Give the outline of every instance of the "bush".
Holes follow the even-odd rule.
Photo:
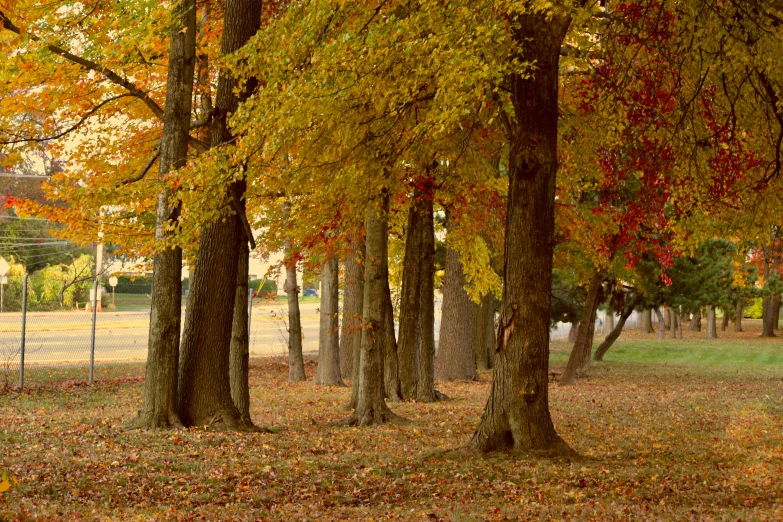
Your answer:
[[[118,282],[115,288],[115,293],[128,294],[151,294],[152,290],[152,277],[140,276],[117,275]]]
[[[762,298],[754,298],[754,304],[744,310],[743,317],[753,319],[761,319],[763,315]]]
[[[277,286],[275,281],[268,279],[255,279],[248,282],[249,287],[253,293],[256,293],[259,297],[264,296],[270,292],[276,295],[277,291]],[[263,282],[263,286],[260,292],[258,291]]]

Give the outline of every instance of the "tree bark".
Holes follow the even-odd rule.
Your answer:
[[[679,335],[679,339],[682,340],[683,339],[683,335],[682,324],[683,315],[681,313],[678,315],[677,324],[677,330]]]
[[[364,256],[364,241],[357,241],[352,238],[349,242],[349,250],[346,256],[345,267],[343,313],[340,343],[340,360],[341,374],[343,378],[350,377],[355,380],[354,374],[354,358],[358,358],[361,342],[361,322],[363,291],[363,270],[360,264]]]
[[[391,293],[388,280],[388,263],[384,257],[385,271],[384,306],[384,332],[383,355],[383,368],[385,396],[388,400],[396,402],[402,400],[400,388],[398,361],[397,341],[395,335],[393,304],[391,298]]]
[[[652,324],[652,309],[645,309],[640,312],[639,319],[639,331],[642,333],[653,333],[654,331]]]
[[[357,397],[355,411],[343,422],[348,425],[364,426],[384,423],[399,418],[388,407],[384,399],[384,372],[383,367],[385,308],[385,294],[388,283],[385,267],[387,256],[388,226],[388,200],[386,195],[380,209],[371,203],[368,207],[366,223],[366,249],[363,308],[363,323]]]
[[[726,331],[727,328],[729,323],[729,309],[727,308],[723,308],[723,315],[722,320],[721,331]]]
[[[743,332],[742,325],[742,321],[744,313],[744,306],[743,299],[739,298],[737,301],[735,311],[736,316],[734,326],[734,332]]]
[[[550,416],[548,399],[549,323],[554,225],[555,185],[558,162],[557,142],[558,100],[558,69],[560,50],[571,19],[553,11],[548,13],[514,13],[513,35],[520,63],[536,63],[535,71],[528,75],[509,73],[509,85],[515,116],[509,126],[509,187],[507,203],[503,308],[501,315],[493,383],[483,416],[468,446],[475,451],[534,451],[550,453],[573,453],[557,433]]]
[[[182,253],[180,247],[160,248],[153,257],[154,270],[151,303],[148,354],[141,408],[133,426],[143,428],[165,428],[182,426],[177,407],[181,303],[181,285]],[[159,146],[159,180],[166,178],[170,169],[183,167],[187,159],[188,143],[188,131],[190,124],[195,63],[196,0],[183,0],[175,9],[174,19],[178,20],[171,31],[163,131]],[[178,206],[172,213],[173,191],[161,183],[162,189],[157,198],[155,241],[160,246],[172,233],[168,225],[178,217]]]
[[[489,370],[490,369],[494,368],[494,359],[496,343],[495,328],[495,296],[491,294],[486,318],[487,325],[485,329],[486,335],[484,342],[484,351],[486,352]]]
[[[477,376],[474,363],[473,352],[471,345],[471,332],[472,304],[464,288],[465,282],[459,255],[454,249],[446,248],[445,277],[443,288],[443,303],[438,352],[435,364],[435,375],[437,380],[472,380]]]
[[[607,337],[615,327],[615,313],[611,306],[607,310],[605,315],[604,328],[605,333],[604,337]]]
[[[472,303],[472,337],[471,344],[473,349],[474,363],[476,368],[482,371],[486,371],[490,368],[488,359],[489,355],[485,345],[487,337],[486,332],[488,326],[487,315],[487,310],[492,306],[491,301],[493,297],[491,293],[486,293],[481,299],[479,303]]]
[[[679,313],[675,310],[671,308],[671,322],[670,335],[672,339],[677,339],[677,330],[680,324],[680,317]]]
[[[246,424],[251,425],[249,391],[249,343],[248,316],[249,294],[248,284],[249,256],[249,247],[240,223],[238,223],[240,233],[243,239],[239,242],[239,256],[235,292],[229,363],[229,375],[231,395],[234,404],[238,410],[241,418]]]
[[[717,326],[715,306],[709,305],[707,307],[707,314],[706,339],[713,339],[717,338]]]
[[[775,333],[772,333],[771,325],[768,324],[769,308],[770,298],[767,296],[762,298],[762,337],[773,337]],[[771,264],[765,253],[763,267],[763,282],[766,284],[770,275]],[[769,333],[768,331],[768,326],[769,326]],[[771,333],[771,335],[767,334]]]
[[[419,367],[419,332],[421,297],[422,235],[423,221],[423,195],[417,187],[411,199],[408,217],[400,298],[399,321],[399,336],[398,351],[400,391],[403,400],[411,400],[416,398]]]
[[[657,330],[659,340],[664,340],[666,335],[666,331],[665,322],[664,316],[659,307],[655,307],[655,313],[658,320],[658,332]]]
[[[781,302],[781,295],[780,294],[773,296],[770,300],[770,308],[772,315],[772,325],[773,331],[779,329],[779,322]]]
[[[639,300],[637,297],[632,297],[626,304],[614,328],[596,350],[593,356],[593,361],[602,361],[605,354],[621,334],[627,320],[632,314],[635,307]]]
[[[603,275],[600,271],[596,271],[590,281],[583,310],[583,319],[580,324],[575,342],[565,369],[559,381],[559,385],[569,385],[575,382],[578,371],[589,365],[591,355],[597,311],[601,301],[601,288],[603,280]]]
[[[231,398],[229,379],[229,358],[235,284],[237,275],[239,244],[242,239],[240,217],[235,213],[230,213],[225,219],[206,224],[201,231],[195,271],[190,284],[190,293],[181,348],[179,413],[184,424],[191,426],[213,425],[233,429],[247,429],[252,427],[243,421]],[[227,0],[224,11],[224,25],[221,48],[222,55],[227,55],[241,48],[260,28],[261,3],[254,0]],[[234,93],[239,83],[227,69],[219,73],[215,107],[217,111],[210,124],[212,146],[222,146],[234,138],[228,126],[228,115],[236,110],[240,101],[247,98],[255,86],[255,82],[248,82],[241,94]],[[231,184],[219,204],[226,207],[244,198],[246,184],[243,178]]]
[[[419,321],[420,336],[418,378],[416,400],[420,402],[431,402],[444,398],[442,394],[436,391],[434,384],[435,352],[434,329],[434,258],[435,248],[433,208],[433,201],[431,197],[427,197],[423,208],[422,225],[420,293],[421,306]]]
[[[701,311],[699,308],[693,315],[690,325],[690,330],[696,332],[701,332]]]
[[[570,329],[568,335],[568,343],[575,343],[578,337],[578,333],[580,326],[580,321],[572,321],[570,324]]]
[[[315,384],[331,386],[344,386],[340,373],[339,330],[339,269],[337,257],[332,256],[323,264],[321,276],[321,298],[319,314],[320,318],[319,345],[318,365],[316,373]]]
[[[670,330],[671,328],[671,320],[672,318],[671,309],[667,307],[664,310],[664,314],[663,318],[664,326],[665,330]]]
[[[288,340],[289,367],[288,380],[292,382],[306,381],[303,357],[301,319],[298,297],[299,289],[297,280],[296,261],[290,256],[291,244],[290,239],[285,239],[284,254],[286,270],[286,279],[284,285],[284,290],[287,295],[288,319],[288,329],[289,333]],[[287,220],[287,210],[289,205],[286,201],[284,205],[284,211]]]

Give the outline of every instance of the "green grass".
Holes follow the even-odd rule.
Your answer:
[[[123,294],[117,293],[114,297],[115,301],[114,301],[116,310],[121,311],[126,311],[149,310],[151,302],[151,296],[144,294]]]
[[[685,365],[727,370],[739,367],[746,368],[772,368],[778,371],[783,371],[783,348],[766,341],[753,342],[743,338],[719,339],[711,340],[701,339],[686,339],[685,341],[666,339],[662,341],[657,339],[624,339],[620,338],[604,357],[605,363],[647,363]],[[552,343],[550,364],[555,365],[565,365],[572,345],[562,341]],[[596,339],[595,349],[600,342]]]

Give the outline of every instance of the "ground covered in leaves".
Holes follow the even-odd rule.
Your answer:
[[[783,508],[783,345],[780,340],[759,340],[753,335],[729,335],[717,341],[704,341],[694,334],[682,341],[657,341],[653,334],[628,336],[573,387],[549,387],[554,423],[565,440],[583,456],[578,459],[552,461],[509,455],[472,455],[454,451],[468,440],[478,421],[489,390],[489,374],[480,382],[438,384],[451,399],[437,404],[395,404],[392,409],[411,420],[411,424],[349,429],[331,424],[345,417],[349,389],[286,383],[287,367],[281,359],[255,359],[251,368],[253,419],[275,432],[252,434],[218,433],[197,429],[174,431],[129,431],[124,428],[139,405],[144,368],[138,365],[100,367],[95,386],[61,378],[20,393],[5,390],[0,397],[0,474],[7,473],[7,491],[0,493],[0,520],[502,520],[506,519],[651,520],[782,520]],[[566,362],[568,347],[564,342],[553,344],[553,367]],[[310,361],[307,374],[312,377],[316,366]]]

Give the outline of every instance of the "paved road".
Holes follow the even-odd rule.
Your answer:
[[[91,314],[84,312],[33,312],[27,314],[27,321],[25,341],[25,359],[27,363],[65,363],[90,361]],[[147,355],[149,311],[134,312],[102,312],[97,315],[95,360],[99,362],[145,360]],[[253,307],[251,322],[250,349],[252,355],[282,355],[287,353],[287,334],[284,323],[279,317],[282,311],[279,306],[258,304]],[[0,317],[0,361],[18,359],[21,340],[21,313],[2,313]],[[317,303],[302,303],[301,308],[305,352],[317,351],[318,341],[318,326]]]

